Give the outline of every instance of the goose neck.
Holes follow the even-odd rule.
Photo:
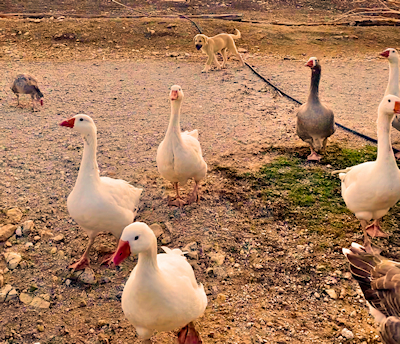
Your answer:
[[[139,253],[138,258],[137,272],[141,274],[146,274],[153,273],[158,271],[157,256],[157,244],[155,240],[150,247],[146,250]]]
[[[319,86],[321,75],[321,68],[318,66],[315,67],[311,69],[312,71],[311,78],[310,91],[308,101],[319,101]]]
[[[179,100],[173,100],[175,101],[171,101],[171,115],[169,124],[167,132],[171,132],[179,133],[181,132],[180,125],[180,119],[181,101]]]
[[[84,144],[83,155],[81,163],[77,180],[77,183],[83,181],[86,183],[90,181],[97,181],[100,179],[99,174],[96,155],[97,149],[97,139],[96,132],[94,131],[90,133],[83,136],[84,140]]]
[[[397,166],[393,151],[392,152],[392,147],[390,139],[391,125],[391,119],[394,117],[390,117],[382,113],[378,113],[377,128],[378,146],[377,151],[377,162],[380,163],[389,162],[387,161],[393,162]]]
[[[394,62],[390,62],[389,65],[389,79],[385,95],[391,94],[394,95],[399,96],[399,69],[398,62],[396,61]]]

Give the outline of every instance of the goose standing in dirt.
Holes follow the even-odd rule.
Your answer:
[[[306,159],[310,161],[320,161],[321,157],[318,153],[319,151],[325,152],[327,140],[335,131],[335,126],[334,115],[332,111],[321,103],[319,99],[319,86],[321,74],[321,65],[316,57],[311,57],[305,65],[305,66],[310,67],[312,72],[310,90],[307,102],[298,109],[297,118],[297,135],[304,141],[310,145],[311,153]]]
[[[138,262],[131,274],[124,288],[121,301],[123,311],[126,317],[134,326],[139,336],[147,343],[151,343],[150,339],[154,331],[171,331],[177,328],[182,328],[178,335],[178,344],[202,344],[202,339],[192,323],[203,314],[207,305],[207,298],[203,286],[197,283],[192,267],[187,261],[181,250],[162,247],[167,254],[157,254],[157,240],[153,232],[145,223],[136,222],[124,228],[117,250],[112,258],[112,262],[117,265],[132,254],[138,254]]]
[[[27,74],[18,74],[11,87],[11,89],[16,96],[18,102],[17,107],[21,107],[19,100],[19,94],[27,94],[31,95],[32,101],[32,108],[35,112],[35,100],[39,102],[43,107],[43,95],[39,88],[36,80],[31,76]]]
[[[381,218],[397,203],[400,198],[400,173],[392,150],[390,138],[391,123],[395,114],[400,114],[400,98],[393,95],[388,95],[383,98],[378,108],[377,131],[378,140],[377,157],[377,161],[367,162],[339,171],[334,171],[333,174],[338,173],[341,180],[342,196],[348,208],[360,221],[364,234],[364,245],[368,252],[373,252],[368,234],[372,237],[387,237],[387,234],[382,231],[379,223]],[[372,224],[368,226],[368,222],[372,219],[374,220]]]
[[[80,270],[89,265],[89,251],[94,242],[96,236],[101,232],[110,232],[118,239],[126,226],[133,222],[137,212],[142,189],[134,187],[124,180],[105,177],[100,177],[96,158],[97,142],[97,129],[91,117],[83,114],[79,114],[59,124],[74,129],[82,135],[84,140],[84,146],[83,155],[77,179],[74,187],[67,200],[67,206],[71,217],[82,227],[89,237],[89,242],[85,251],[80,260],[68,267],[74,270]]]
[[[343,252],[350,264],[350,271],[359,284],[368,303],[370,313],[380,325],[380,333],[384,344],[400,344],[400,263],[389,260],[377,254],[369,254],[364,247],[353,242],[350,249],[343,249]]]
[[[175,85],[171,87],[170,97],[171,105],[171,115],[169,125],[164,139],[158,147],[156,160],[158,169],[161,175],[166,179],[173,183],[176,191],[176,200],[169,200],[168,205],[173,205],[181,207],[185,204],[189,204],[199,200],[198,183],[205,178],[207,170],[207,165],[203,158],[200,144],[198,140],[198,130],[181,132],[180,123],[180,115],[181,107],[184,96],[181,86]],[[179,183],[184,184],[191,178],[195,180],[195,186],[187,202],[180,197],[179,190]]]
[[[396,50],[392,48],[389,48],[384,51],[380,53],[380,55],[387,58],[389,63],[389,76],[388,83],[387,87],[385,91],[385,96],[390,94],[394,95],[398,97],[400,96],[399,79],[399,56]],[[400,116],[396,114],[391,125],[396,129],[400,131]],[[396,158],[400,158],[400,153],[396,153]]]

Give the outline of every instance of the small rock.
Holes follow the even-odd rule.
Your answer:
[[[10,241],[6,241],[4,245],[7,247],[12,247],[12,243]]]
[[[42,238],[39,236],[34,236],[33,240],[36,242],[40,240]]]
[[[333,299],[337,299],[337,294],[335,290],[333,289],[328,289],[324,291]]]
[[[21,293],[19,297],[20,301],[25,304],[29,305],[32,302],[33,298],[33,297],[26,293]]]
[[[71,280],[70,279],[67,279],[66,278],[65,283],[68,287],[71,283]]]
[[[81,282],[89,284],[94,284],[97,282],[96,279],[94,271],[90,268],[86,267],[84,271],[83,272],[79,274],[78,278]]]
[[[340,296],[339,297],[340,299],[344,299],[344,298],[347,294],[347,292],[345,288],[341,288]]]
[[[223,253],[219,253],[211,252],[207,255],[209,256],[211,261],[215,262],[217,266],[219,266],[223,265],[225,258],[226,255]]]
[[[41,238],[42,239],[46,240],[52,237],[53,237],[53,233],[50,231],[46,230],[42,230],[40,234]]]
[[[21,211],[17,208],[14,208],[9,210],[6,212],[7,220],[8,218],[8,223],[10,223],[14,224],[19,223],[22,218],[23,215]]]
[[[34,222],[31,220],[27,220],[29,221],[25,221],[22,225],[22,233],[24,236],[28,236],[34,228]]]
[[[22,258],[18,253],[13,252],[9,252],[4,254],[7,265],[7,267],[11,270],[15,269],[18,265],[21,262]]]
[[[62,234],[58,234],[60,235],[54,236],[52,240],[57,243],[58,242],[60,242],[64,240],[64,235]]]
[[[167,52],[166,55],[168,57],[178,57],[180,54],[181,53],[175,52]]]
[[[55,247],[53,247],[50,251],[51,254],[55,254],[57,252],[57,248]]]
[[[4,286],[0,291],[0,303],[3,303],[5,300],[9,292],[13,289],[11,285],[8,284]]]
[[[315,296],[318,300],[320,298],[320,294],[316,292],[314,294],[314,298]]]
[[[3,287],[4,283],[4,277],[1,273],[0,275],[0,288]]]
[[[39,297],[40,297],[44,300],[46,301],[50,301],[50,295],[48,294],[40,294]]]
[[[341,330],[341,334],[344,338],[349,339],[353,339],[354,337],[354,336],[353,332],[347,329],[348,328],[343,328],[342,332]]]
[[[164,235],[164,231],[163,229],[159,224],[155,223],[150,226],[150,227],[153,231],[156,237],[157,238],[159,238],[163,233]]]
[[[15,232],[16,236],[21,237],[22,235],[22,228],[19,226],[16,230]]]
[[[100,327],[104,326],[108,324],[108,321],[103,319],[99,319],[98,322],[98,327]]]
[[[174,232],[174,230],[172,224],[169,222],[167,221],[164,223],[167,229],[170,233],[172,236]]]
[[[249,51],[247,49],[243,48],[239,48],[237,49],[239,53],[246,53]]]
[[[188,243],[184,248],[183,246],[182,251],[186,253],[186,256],[192,259],[198,260],[198,246],[196,242],[190,242],[192,243]]]
[[[170,236],[168,235],[166,235],[162,238],[161,243],[164,245],[171,243],[171,241],[172,241]]]
[[[343,278],[346,279],[351,279],[352,277],[351,273],[349,272],[347,272],[343,274]]]
[[[217,297],[217,302],[220,303],[220,304],[225,302],[226,300],[226,295],[224,294],[218,294]]]
[[[46,309],[50,307],[50,302],[46,301],[41,298],[37,296],[35,296],[30,304],[32,306],[36,308]]]
[[[173,24],[169,24],[168,23],[167,28],[172,28],[177,27],[177,24],[171,23]]]
[[[12,289],[7,295],[5,300],[6,302],[12,300],[12,299],[16,299],[18,296],[18,294],[16,290],[14,289]]]
[[[37,330],[40,332],[44,332],[44,325],[40,324],[37,325]]]
[[[189,52],[188,54],[187,51],[184,55],[186,56],[184,57],[190,57],[191,56]]]
[[[16,226],[11,224],[8,224],[1,227],[0,228],[0,242],[5,241],[13,235],[17,227]]]

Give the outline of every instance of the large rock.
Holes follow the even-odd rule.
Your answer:
[[[13,235],[17,227],[17,226],[10,224],[8,224],[1,227],[0,228],[0,242],[5,241]]]
[[[6,213],[7,219],[9,223],[14,224],[15,224],[19,223],[22,218],[23,215],[21,211],[17,208],[15,208],[8,210]]]
[[[18,265],[21,262],[22,258],[18,253],[12,252],[8,252],[4,254],[4,255],[7,265],[7,267],[11,270],[15,269]]]

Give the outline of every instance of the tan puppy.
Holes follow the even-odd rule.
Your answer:
[[[227,56],[227,50],[236,55],[239,59],[241,66],[245,66],[243,60],[241,56],[238,52],[235,44],[234,39],[238,39],[241,38],[241,32],[236,28],[236,35],[224,33],[219,34],[213,37],[208,37],[203,34],[197,34],[194,38],[195,45],[198,51],[201,49],[204,53],[208,55],[208,59],[206,63],[205,67],[202,72],[207,72],[210,68],[213,62],[215,63],[218,69],[222,68],[226,68]],[[216,55],[217,53],[221,53],[223,60],[222,66],[218,63]]]

